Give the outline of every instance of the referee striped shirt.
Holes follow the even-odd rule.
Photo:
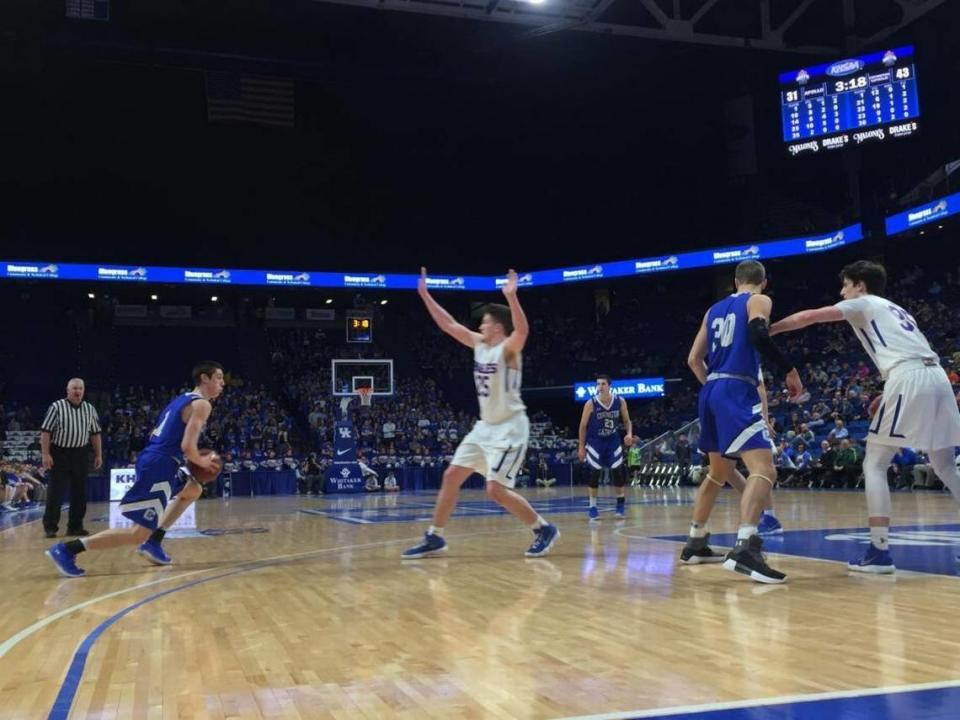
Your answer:
[[[52,445],[63,448],[82,448],[89,444],[91,435],[102,433],[96,409],[89,403],[83,400],[79,406],[72,405],[65,397],[51,404],[41,426],[41,431],[50,433]]]

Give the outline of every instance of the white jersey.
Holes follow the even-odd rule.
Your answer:
[[[932,349],[912,316],[907,311],[885,298],[870,294],[842,301],[835,305],[850,324],[865,350],[878,368],[885,381],[896,366],[911,361],[925,361],[939,364],[939,358]]]
[[[517,370],[506,365],[504,358],[504,343],[493,346],[480,342],[474,347],[474,377],[478,398],[481,420],[490,424],[498,424],[507,421],[524,412],[526,408],[521,399],[522,359],[518,354],[517,361]]]

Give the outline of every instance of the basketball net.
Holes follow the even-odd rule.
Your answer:
[[[367,407],[371,406],[372,402],[373,391],[372,388],[358,388],[357,393],[360,399],[361,407]]]

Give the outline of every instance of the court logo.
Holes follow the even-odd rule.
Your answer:
[[[907,530],[903,531],[890,531],[889,540],[890,545],[925,547],[950,547],[960,544],[960,531],[952,530]],[[872,543],[869,531],[860,532],[838,533],[825,536],[825,540],[839,542],[856,542],[864,545]]]

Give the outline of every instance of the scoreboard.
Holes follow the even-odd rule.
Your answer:
[[[814,153],[913,135],[919,128],[918,120],[920,115],[913,46],[904,46],[783,73],[779,76],[783,139],[790,154]]]

